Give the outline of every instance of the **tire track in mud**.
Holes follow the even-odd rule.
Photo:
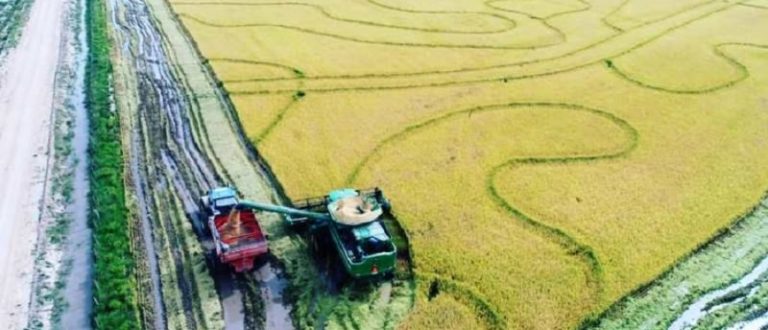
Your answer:
[[[162,222],[161,228],[169,239],[173,264],[186,324],[190,328],[197,328],[200,315],[192,301],[197,301],[194,280],[184,264],[185,260],[183,256],[185,245],[178,240],[185,234],[177,232],[170,216],[163,212],[174,212],[174,198],[181,199],[185,210],[189,212],[195,205],[188,190],[204,188],[211,185],[216,180],[191,139],[188,123],[184,119],[184,96],[172,87],[173,78],[164,62],[164,54],[145,5],[139,1],[125,0],[113,7],[116,16],[128,29],[117,29],[132,52],[123,55],[131,60],[136,73],[139,100],[137,106],[138,125],[133,128],[131,147],[133,151],[130,161],[134,185],[142,188],[135,190],[139,201],[145,247],[150,261],[155,314],[154,323],[155,327],[165,328],[167,310],[163,302],[162,284],[158,275],[160,271],[156,259],[158,255],[154,249],[153,225]],[[185,166],[174,166],[177,160]]]
[[[190,99],[183,83],[167,52],[164,36],[151,9],[144,0],[114,0],[113,25],[123,41],[122,51],[136,73],[137,110],[135,123],[131,132],[131,169],[142,220],[142,232],[150,265],[155,310],[158,314],[153,325],[158,328],[165,328],[169,311],[164,311],[163,286],[159,277],[160,270],[154,245],[165,237],[170,242],[175,274],[187,328],[209,328],[208,324],[199,324],[205,319],[199,303],[200,294],[194,284],[194,275],[189,269],[191,261],[186,240],[199,237],[186,237],[180,230],[183,221],[194,220],[199,214],[197,198],[201,192],[230,180],[219,174],[212,160],[196,139],[195,133],[199,124],[190,112],[190,104],[195,101]],[[236,276],[229,269],[213,271],[226,329],[261,328],[263,319],[258,317],[253,321],[253,315],[265,314],[260,308],[282,303],[281,285],[275,286],[274,280],[262,281],[260,277]],[[267,314],[267,320],[281,320],[288,315],[285,308],[272,308],[274,318]],[[213,249],[209,237],[200,238],[205,254]],[[271,263],[267,263],[267,274],[261,277],[278,278]],[[265,294],[275,299],[263,303],[259,302]],[[165,230],[160,237],[153,237],[157,230]],[[184,214],[174,213],[180,207]]]
[[[159,34],[152,21],[147,7],[141,0],[114,0],[113,24],[119,22],[114,28],[124,41],[124,55],[136,72],[136,85],[138,96],[136,119],[138,124],[131,131],[131,144],[132,154],[130,165],[142,222],[142,232],[151,274],[155,316],[154,327],[166,328],[166,313],[158,263],[153,226],[165,231],[164,236],[169,238],[172,260],[187,328],[203,328],[207,326],[198,324],[203,317],[198,305],[193,304],[200,299],[194,283],[193,273],[189,272],[186,244],[182,241],[184,234],[177,231],[178,227],[169,214],[175,212],[176,200],[181,200],[183,209],[187,214],[197,214],[194,195],[217,184],[218,180],[208,161],[201,153],[192,136],[186,112],[186,102],[184,94],[175,86],[176,82],[167,63]]]

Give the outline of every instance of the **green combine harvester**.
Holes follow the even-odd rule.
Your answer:
[[[326,196],[294,202],[292,207],[239,199],[235,190],[230,187],[218,187],[210,190],[201,200],[203,208],[209,212],[209,226],[224,227],[221,223],[214,223],[213,219],[222,214],[256,210],[283,214],[289,225],[310,224],[316,235],[328,235],[347,273],[354,278],[364,278],[374,276],[392,274],[395,268],[397,256],[397,249],[383,221],[383,217],[390,205],[379,188],[368,190],[342,189],[332,191]],[[327,231],[319,230],[326,227]]]

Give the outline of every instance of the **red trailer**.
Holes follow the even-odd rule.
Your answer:
[[[257,218],[253,210],[249,209],[243,209],[233,208],[227,213],[220,213],[215,215],[209,219],[209,224],[215,245],[216,255],[220,262],[228,264],[232,266],[237,273],[252,270],[255,258],[268,253],[268,245],[267,240],[260,226]]]

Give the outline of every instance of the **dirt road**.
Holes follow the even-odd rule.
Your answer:
[[[37,225],[39,218],[39,204],[44,192],[50,131],[54,77],[59,54],[60,36],[64,0],[34,1],[28,21],[18,45],[9,55],[0,71],[0,226],[0,293],[0,327],[18,329],[26,325],[31,286],[33,263],[32,254],[37,235]]]

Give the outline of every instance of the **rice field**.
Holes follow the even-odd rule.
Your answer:
[[[570,1],[492,0],[423,1],[385,0],[247,0],[169,0],[228,93],[249,138],[267,161],[291,198],[319,195],[339,186],[381,186],[393,202],[393,210],[408,235],[420,296],[402,328],[516,328],[561,329],[586,325],[615,302],[655,278],[758,203],[768,187],[768,1],[705,0],[665,1],[616,0]]]

